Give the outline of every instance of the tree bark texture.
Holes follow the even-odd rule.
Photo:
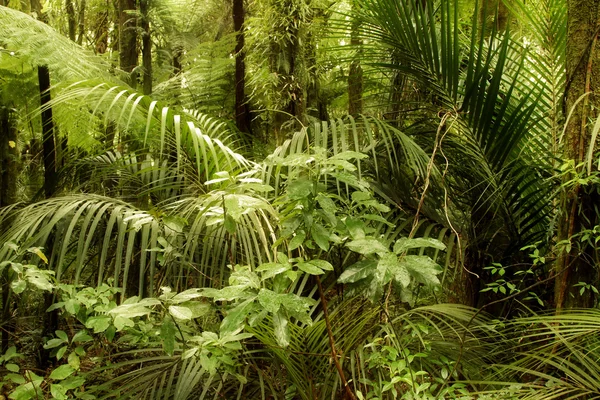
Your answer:
[[[68,33],[70,40],[76,42],[76,18],[74,5],[72,0],[65,0],[65,9],[67,14],[68,24]]]
[[[598,40],[600,29],[600,0],[568,0],[568,8],[566,64],[567,82],[565,92],[565,113],[574,112],[568,122],[564,139],[564,159],[573,160],[578,172],[587,175],[579,165],[584,161],[590,142],[591,128],[589,121],[598,117],[597,109],[600,104],[600,94],[589,94],[576,106],[577,100],[586,93],[598,93],[600,89],[600,46]],[[585,290],[583,294],[579,293],[580,287],[574,286],[581,282],[598,286],[597,256],[592,246],[583,244],[576,235],[587,229],[591,229],[599,223],[597,206],[599,197],[595,190],[577,184],[563,187],[561,198],[561,212],[558,228],[558,241],[570,241],[571,249],[560,254],[555,267],[556,276],[555,285],[555,305],[556,309],[576,307],[591,307],[597,302],[592,290]],[[576,177],[570,175],[565,181]]]
[[[136,0],[119,0],[119,54],[120,68],[124,71],[130,73],[130,85],[135,88],[137,79],[134,70],[138,64],[137,33],[137,19],[134,14],[136,10]]]
[[[50,74],[47,66],[38,66],[38,78],[40,95],[41,115],[43,139],[44,173],[44,191],[46,199],[51,197],[55,191],[57,182],[56,165],[56,148],[52,108],[47,105],[51,102],[50,81]]]
[[[142,50],[143,76],[143,94],[148,95],[152,94],[152,46],[149,15],[149,0],[140,0],[140,11],[142,19],[141,25],[142,31]]]
[[[86,4],[86,0],[81,0],[80,5],[78,16],[78,30],[77,43],[82,46],[84,35],[85,37],[85,16]]]
[[[17,127],[9,107],[4,106],[0,106],[0,161],[1,165],[0,184],[0,208],[14,203],[17,199],[17,180],[19,168],[19,155],[17,145]]]
[[[233,10],[232,14],[234,27],[236,34],[236,43],[235,52],[236,56],[235,69],[235,118],[237,128],[242,132],[250,133],[250,119],[247,101],[245,94],[245,54],[244,45],[245,41],[244,26],[245,19],[244,0],[233,0]]]

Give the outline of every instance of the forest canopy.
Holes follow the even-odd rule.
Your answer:
[[[165,0],[0,1],[0,398],[21,399],[399,399],[591,399],[600,397],[599,220],[600,156],[596,147],[599,132],[600,0]]]

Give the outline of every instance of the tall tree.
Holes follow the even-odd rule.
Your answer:
[[[596,93],[600,90],[600,46],[598,35],[600,31],[600,0],[567,0],[568,12],[566,58],[567,83],[565,93],[565,112],[573,112],[566,126],[564,156],[566,160],[572,160],[576,169],[575,174],[585,174],[583,163],[590,145],[591,127],[588,123],[589,119],[598,117],[598,110],[600,99]],[[594,294],[590,289],[579,295],[580,288],[575,286],[580,282],[598,284],[598,272],[596,268],[596,255],[592,246],[587,246],[582,249],[578,246],[579,240],[573,237],[587,229],[591,229],[599,223],[597,207],[599,196],[595,190],[577,184],[565,185],[561,198],[561,206],[562,214],[559,221],[558,240],[573,242],[560,256],[556,265],[555,305],[557,309],[573,307],[589,307],[595,304]],[[572,175],[565,179],[570,180],[576,177]],[[577,103],[580,98],[585,95],[584,99]]]
[[[68,24],[68,33],[69,37],[72,41],[76,41],[76,21],[75,8],[72,0],[65,0],[65,9],[67,14]]]
[[[136,9],[136,0],[118,0],[119,14],[119,54],[120,68],[124,71],[130,73],[130,85],[134,88],[136,85],[137,78],[134,70],[138,64],[137,33],[137,18],[135,17]]]
[[[142,53],[143,75],[143,93],[149,96],[152,92],[152,45],[150,28],[149,7],[150,0],[140,0],[141,25],[142,31]]]
[[[348,79],[348,114],[356,117],[363,112],[363,72],[360,61],[360,49],[361,41],[359,37],[359,20],[355,19],[352,23],[351,30],[351,41],[350,43],[354,48],[355,53],[350,64]],[[352,1],[352,10],[356,13],[359,6],[356,0]]]
[[[245,17],[244,0],[233,0],[233,11],[232,13],[234,29],[236,33],[236,42],[235,53],[236,57],[235,70],[235,115],[236,125],[239,130],[243,132],[250,132],[250,119],[247,101],[245,94],[245,51],[244,46],[245,40],[244,27]]]

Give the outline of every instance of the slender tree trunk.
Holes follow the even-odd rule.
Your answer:
[[[78,30],[77,43],[82,46],[84,35],[85,37],[85,16],[86,4],[86,0],[81,0],[79,11],[78,20]]]
[[[44,166],[44,191],[46,198],[51,197],[55,190],[57,181],[56,170],[56,151],[52,108],[47,105],[51,101],[50,84],[50,74],[47,66],[38,66],[38,77],[40,96],[40,104],[42,109],[41,118],[42,122],[43,144]]]
[[[244,47],[245,35],[243,30],[245,21],[244,0],[233,0],[233,10],[232,14],[233,18],[234,30],[236,33],[236,43],[235,52],[236,56],[235,71],[235,116],[237,128],[242,132],[250,133],[250,120],[248,106],[245,95],[245,52]]]
[[[0,165],[1,169],[0,180],[0,207],[8,206],[16,202],[17,198],[17,182],[19,163],[19,155],[17,145],[17,128],[9,108],[5,106],[0,106]],[[10,300],[11,292],[9,284],[9,268],[5,268],[2,277],[2,314],[0,326],[2,332],[1,335],[0,354],[2,354],[7,350],[10,338],[14,333],[13,325],[10,322]]]
[[[598,117],[597,109],[600,105],[599,94],[590,94],[575,107],[576,101],[586,93],[597,93],[600,89],[600,46],[598,42],[598,34],[600,30],[600,0],[568,0],[567,51],[566,57],[567,79],[565,94],[565,112],[573,112],[566,128],[564,153],[567,160],[573,160],[576,166],[584,161],[590,142],[591,128],[587,122]],[[598,224],[596,209],[599,199],[594,189],[577,185],[564,188],[561,198],[561,212],[558,229],[558,241],[571,241],[571,249],[562,253],[556,263],[555,298],[556,309],[576,307],[590,307],[596,304],[596,297],[591,290],[586,290],[580,295],[580,287],[574,286],[581,282],[598,286],[597,260],[593,247],[582,243],[575,235]],[[578,172],[585,174],[584,168],[577,167]],[[576,178],[572,176],[565,179]]]
[[[351,39],[350,44],[355,49],[356,53],[353,58],[350,65],[348,79],[348,114],[355,117],[363,113],[363,73],[360,61],[360,48],[361,42],[359,38],[359,22],[355,20],[352,24],[351,33]],[[352,7],[355,11],[358,6],[356,0],[352,1]]]
[[[142,48],[143,78],[143,94],[148,95],[152,94],[152,57],[151,48],[152,44],[151,39],[149,15],[149,0],[140,0],[140,9],[142,20],[141,25],[143,33],[142,34]]]
[[[94,28],[94,36],[95,50],[97,54],[104,54],[108,50],[109,40],[109,12],[104,10],[99,16],[97,24]]]
[[[65,0],[65,7],[67,15],[68,23],[68,33],[70,40],[75,41],[76,41],[76,22],[75,9],[73,4],[73,0]]]
[[[137,19],[133,13],[136,11],[136,0],[119,0],[119,46],[120,68],[124,71],[130,73],[130,85],[135,88],[137,80],[134,70],[138,64],[137,35],[136,27],[137,25]]]

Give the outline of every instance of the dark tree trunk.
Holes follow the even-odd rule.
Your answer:
[[[43,139],[44,173],[44,191],[46,198],[51,197],[55,191],[57,182],[56,167],[56,153],[54,127],[52,112],[52,108],[47,105],[51,101],[50,84],[50,74],[47,66],[38,66],[38,76],[40,96],[40,102],[42,111],[41,115]]]
[[[19,169],[19,155],[17,145],[17,128],[9,108],[5,106],[0,106],[0,164],[1,168],[0,181],[0,207],[8,206],[16,202],[17,198],[17,180]],[[9,344],[10,336],[14,335],[14,331],[13,326],[10,322],[10,298],[11,292],[9,284],[9,268],[5,268],[2,277],[2,316],[0,324],[1,334],[0,354],[3,354],[7,349]]]
[[[242,132],[250,133],[250,118],[247,101],[245,95],[245,53],[244,46],[245,36],[243,31],[245,18],[244,5],[244,0],[233,0],[233,18],[234,30],[236,33],[236,43],[235,52],[236,56],[235,71],[235,113],[236,127]]]
[[[94,28],[94,36],[95,50],[97,54],[104,54],[108,50],[109,40],[109,15],[108,11],[100,13],[98,21]]]
[[[71,41],[76,41],[76,20],[75,9],[73,4],[73,0],[65,0],[65,7],[67,15],[68,23],[68,34]]]
[[[86,4],[86,0],[81,0],[79,11],[78,20],[78,32],[77,43],[82,46],[84,35],[85,37],[85,16]]]
[[[142,34],[142,48],[143,78],[143,94],[148,95],[152,93],[152,52],[151,46],[152,46],[150,29],[149,12],[149,0],[140,0],[140,9],[142,20],[141,25],[143,33]]]
[[[136,0],[119,0],[119,54],[120,68],[124,71],[130,73],[129,83],[134,89],[137,85],[137,78],[134,70],[138,64],[137,35],[136,27],[137,25],[137,20],[134,14],[136,10]]]
[[[591,127],[587,121],[597,119],[600,102],[597,94],[589,95],[575,107],[576,101],[586,93],[597,93],[600,88],[600,46],[597,35],[600,30],[600,0],[567,0],[568,9],[566,58],[567,80],[565,95],[565,113],[574,111],[566,127],[564,152],[566,160],[573,160],[575,165],[580,165],[585,159],[587,150],[590,145]],[[598,195],[592,188],[576,185],[564,188],[561,197],[561,212],[558,229],[558,241],[568,241],[572,244],[569,252],[563,251],[556,263],[555,298],[555,308],[590,307],[596,305],[597,299],[592,290],[586,290],[580,296],[580,287],[574,286],[581,282],[598,286],[597,255],[592,246],[583,244],[574,235],[588,229],[592,229],[599,223],[596,209],[598,202]],[[578,166],[579,173],[588,174]],[[565,179],[574,179],[573,175]]]

